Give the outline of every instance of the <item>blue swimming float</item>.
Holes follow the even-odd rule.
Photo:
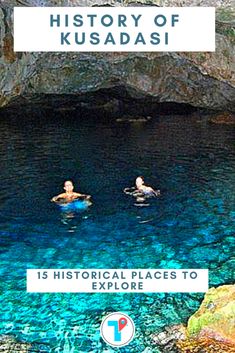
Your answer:
[[[62,211],[83,211],[87,209],[92,203],[89,199],[76,199],[76,200],[69,202],[60,202],[62,201],[56,202],[56,203]]]
[[[62,210],[67,211],[82,211],[87,209],[91,204],[91,202],[84,200],[78,200],[65,204],[61,204],[59,205]]]

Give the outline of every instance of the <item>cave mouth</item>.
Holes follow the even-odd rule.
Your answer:
[[[138,119],[150,117],[155,118],[161,115],[189,115],[199,110],[199,109],[188,104],[172,102],[159,102],[156,97],[136,95],[134,99],[123,87],[114,88],[106,89],[79,95],[71,94],[46,94],[22,96],[16,98],[7,106],[1,110],[3,116],[7,113],[8,118],[12,117],[33,115],[38,114],[50,116],[64,117],[83,118],[93,117],[99,119],[126,119],[131,118]]]

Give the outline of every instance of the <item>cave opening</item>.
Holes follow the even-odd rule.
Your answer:
[[[91,118],[95,120],[129,120],[154,119],[161,115],[190,115],[198,111],[208,113],[205,109],[201,109],[185,103],[161,101],[157,98],[150,96],[144,96],[140,93],[138,97],[135,91],[135,99],[132,95],[125,87],[114,87],[109,89],[104,89],[79,95],[71,94],[72,95],[64,94],[45,94],[25,96],[18,97],[7,106],[1,109],[0,114],[1,117],[7,116],[7,118],[33,118],[33,116],[49,118],[49,117],[78,119]]]

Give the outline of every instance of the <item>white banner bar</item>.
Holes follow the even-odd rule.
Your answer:
[[[176,51],[215,51],[215,8],[211,7],[14,7],[14,51],[45,52],[76,51],[85,52],[119,52]]]
[[[27,292],[39,292],[43,293],[50,292],[94,293],[135,292],[182,292],[186,293],[191,292],[206,292],[208,289],[208,269],[27,269]]]

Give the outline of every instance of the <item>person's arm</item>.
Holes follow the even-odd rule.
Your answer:
[[[54,196],[51,200],[51,202],[55,202],[59,200],[57,199],[64,198],[65,198],[65,196],[63,192],[62,194],[60,194],[56,196]]]
[[[153,190],[155,195],[156,196],[160,196],[160,190]]]
[[[89,195],[78,193],[75,192],[74,194],[75,198],[90,199],[91,197],[91,195]]]
[[[151,187],[150,186],[146,186],[147,190],[151,192],[156,196],[159,196],[160,194],[160,190],[155,190]]]
[[[79,197],[84,195],[83,194],[75,192],[73,192],[73,196],[75,197]]]

